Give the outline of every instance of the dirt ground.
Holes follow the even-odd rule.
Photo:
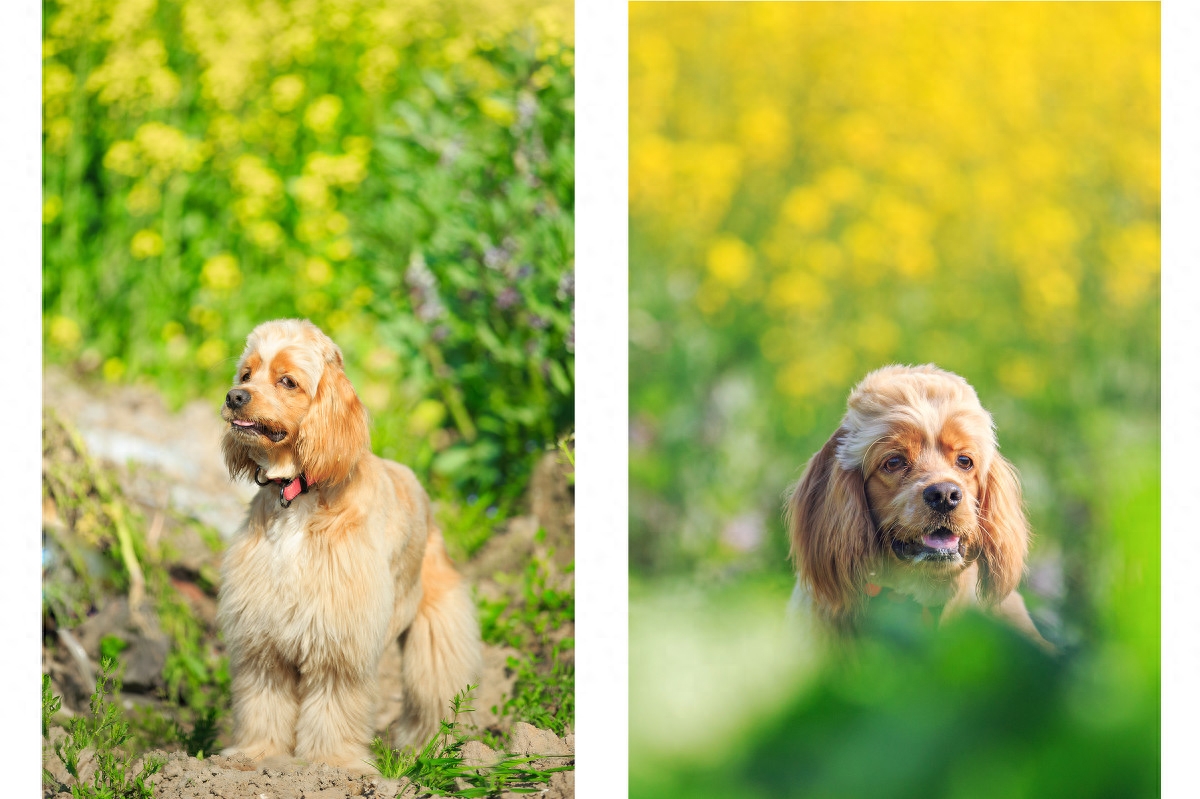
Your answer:
[[[257,488],[248,483],[230,484],[218,447],[223,425],[217,414],[219,400],[192,403],[172,413],[155,391],[138,387],[102,388],[82,384],[65,371],[50,368],[44,374],[43,401],[47,414],[55,414],[78,433],[94,459],[115,469],[122,491],[146,518],[148,542],[172,552],[171,582],[199,619],[211,625],[216,614],[213,581],[219,573],[219,548],[205,543],[183,519],[197,519],[227,541],[241,523],[247,501]],[[155,796],[230,799],[245,797],[413,797],[422,795],[415,786],[371,774],[355,774],[320,764],[293,762],[254,763],[244,758],[212,756],[202,760],[172,751],[162,772],[154,777]],[[123,706],[154,705],[161,689],[166,640],[154,619],[141,612],[131,613],[128,598],[114,596],[75,629],[47,633],[58,645],[43,648],[43,671],[51,675],[53,692],[63,698],[63,717],[85,709],[98,668],[100,641],[112,630],[122,629],[133,642],[121,655],[125,668]],[[573,561],[574,509],[563,466],[550,454],[539,463],[531,480],[527,515],[508,519],[469,562],[459,565],[481,596],[493,598],[513,589],[504,575],[521,573],[531,556],[547,557],[562,568]],[[513,650],[486,645],[485,671],[475,697],[474,725],[503,735],[513,754],[574,755],[574,735],[571,729],[563,736],[498,717],[493,711],[512,690],[516,675],[507,666]],[[400,715],[399,645],[389,648],[380,669],[380,697],[375,728],[385,732]],[[574,772],[556,773],[541,795],[563,799],[574,796]],[[67,776],[50,745],[65,733],[57,725],[44,743],[44,764],[61,783]],[[478,741],[468,743],[471,756],[484,764],[497,755]],[[44,527],[62,525],[57,507],[44,502]],[[572,578],[570,568],[555,575],[565,586]],[[556,766],[574,762],[572,757],[542,764]],[[43,553],[52,573],[54,554]],[[555,634],[574,636],[573,626]],[[50,786],[43,795],[56,796]]]

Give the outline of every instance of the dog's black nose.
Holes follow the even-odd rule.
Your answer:
[[[962,490],[953,483],[943,482],[930,485],[923,490],[923,498],[930,507],[939,512],[944,513],[951,511],[958,505],[962,498]]]
[[[228,407],[235,410],[243,406],[249,402],[251,397],[248,391],[236,387],[228,392],[225,403]]]

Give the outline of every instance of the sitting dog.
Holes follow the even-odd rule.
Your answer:
[[[1004,620],[1046,649],[1051,648],[1035,627],[1016,588],[1023,573],[1029,537],[1017,475],[1011,464],[998,454],[992,419],[965,379],[931,365],[913,367],[887,366],[869,374],[851,391],[846,414],[836,432],[810,461],[787,501],[787,524],[798,581],[793,607],[807,606],[822,628],[838,637],[854,634],[874,596],[915,603],[927,618],[941,620],[974,605]]]
[[[259,325],[249,336],[221,414],[228,425],[221,444],[230,478],[253,479],[261,487],[224,558],[217,614],[231,661],[234,743],[225,753],[242,752],[256,759],[281,755],[360,769],[368,768],[373,712],[377,699],[377,670],[384,647],[401,638],[404,713],[395,741],[419,746],[436,732],[453,696],[478,677],[481,665],[480,635],[471,594],[449,560],[427,495],[410,469],[371,453],[367,414],[345,374],[340,349],[308,320],[278,320]]]

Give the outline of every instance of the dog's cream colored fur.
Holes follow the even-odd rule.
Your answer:
[[[231,659],[235,743],[227,750],[261,758],[281,755],[361,769],[367,767],[377,689],[377,670],[384,647],[401,638],[404,713],[394,742],[419,745],[435,732],[454,694],[479,677],[481,653],[478,626],[468,588],[449,561],[426,494],[410,469],[370,453],[366,413],[343,371],[342,356],[335,344],[308,321],[282,320],[263,323],[250,334],[235,377],[235,388],[249,393],[227,401],[221,415],[231,424],[222,441],[227,465],[232,478],[262,477],[288,482],[303,472],[313,487],[281,508],[279,484],[269,483],[253,498],[246,521],[224,556],[218,618]],[[261,423],[260,429],[239,428],[234,421]],[[274,442],[261,429],[285,435]]]
[[[1029,537],[1016,470],[998,453],[993,421],[965,379],[931,365],[883,367],[867,375],[851,392],[845,417],[823,448],[813,456],[787,502],[787,519],[798,583],[793,605],[814,616],[819,628],[840,638],[853,634],[867,605],[867,584],[891,590],[926,607],[941,608],[943,620],[972,605],[1003,619],[1043,647],[1051,648],[1035,628],[1017,588],[1024,569]],[[955,548],[933,558],[900,556],[930,540],[931,535],[954,535]],[[930,504],[926,489],[949,486],[962,493],[954,508],[942,509]]]

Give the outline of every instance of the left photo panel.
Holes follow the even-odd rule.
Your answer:
[[[564,799],[575,795],[575,23],[571,0],[438,0],[401,5],[386,0],[204,3],[193,0],[45,1],[41,17],[42,416],[41,769],[45,796],[185,796],[202,783],[207,796],[477,796],[535,792]]]

